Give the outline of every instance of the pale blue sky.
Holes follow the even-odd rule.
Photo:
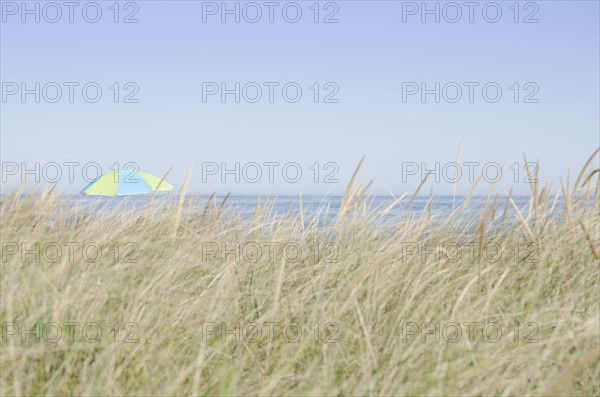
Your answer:
[[[424,24],[418,15],[403,15],[411,2],[375,1],[320,2],[319,24],[314,22],[314,1],[298,2],[303,14],[298,23],[285,22],[281,13],[284,1],[275,10],[273,24],[267,21],[268,8],[259,0],[264,15],[258,23],[220,21],[220,14],[202,16],[213,5],[198,1],[141,1],[120,3],[119,21],[134,10],[138,23],[114,23],[114,1],[98,1],[103,14],[97,23],[85,22],[80,11],[85,2],[75,9],[73,24],[68,22],[68,8],[62,6],[63,17],[56,23],[34,22],[31,14],[24,24],[14,2],[2,1],[0,64],[4,95],[15,84],[78,82],[73,104],[68,101],[66,87],[58,103],[36,102],[30,94],[23,104],[18,94],[6,96],[1,102],[1,153],[3,163],[98,162],[106,172],[113,163],[136,162],[142,170],[160,175],[174,165],[169,181],[179,187],[192,160],[196,165],[189,189],[244,194],[340,194],[362,155],[367,156],[363,171],[374,180],[375,193],[414,191],[421,178],[402,175],[402,162],[426,163],[429,168],[455,160],[461,137],[464,141],[462,162],[497,163],[506,167],[497,187],[502,191],[513,185],[514,172],[507,168],[527,153],[529,160],[540,160],[539,180],[557,183],[569,167],[576,171],[599,144],[599,3],[595,1],[545,1],[519,2],[519,23],[514,23],[514,1],[498,2],[503,14],[497,23],[486,22],[481,12],[485,2],[475,9],[474,22],[469,24],[466,6],[458,23],[434,22],[430,14]],[[217,176],[202,177],[202,162],[255,163],[299,163],[304,174],[298,183],[286,182],[279,171],[271,184],[265,173],[259,183],[244,181],[222,184]],[[304,92],[298,103],[287,103],[277,89],[274,103],[268,103],[266,87],[259,103],[234,102],[231,94],[223,104],[216,95],[202,102],[202,82],[233,83],[297,82]],[[431,94],[423,104],[416,95],[402,101],[402,82],[426,82],[431,89],[435,82],[478,82],[473,103],[468,102],[466,87],[458,103],[434,102]],[[314,169],[309,169],[314,162],[339,164],[338,183],[328,184],[321,181],[333,168],[321,170],[319,183],[314,182]],[[98,103],[86,103],[80,92],[82,84],[97,82],[104,92]],[[502,98],[496,103],[485,102],[480,87],[491,81],[503,88]],[[66,192],[77,192],[86,184],[77,168],[74,183],[62,177],[58,187]],[[126,82],[136,83],[138,103],[122,103]],[[322,103],[328,81],[338,86],[337,103]],[[451,182],[434,183],[434,193],[452,193]],[[113,103],[113,82],[120,82],[120,103]],[[459,194],[469,189],[466,174],[458,183]],[[14,187],[20,178],[10,175],[2,188]],[[522,103],[535,86],[537,103]],[[320,103],[314,103],[314,82],[320,82]],[[323,18],[334,11],[338,23],[322,23]],[[514,82],[520,83],[520,102],[514,103]],[[516,192],[526,193],[530,187],[521,182],[515,185]],[[522,23],[531,12],[539,23]],[[47,18],[54,18],[54,10],[46,7]],[[485,193],[490,185],[484,182],[478,192]],[[41,13],[47,2],[38,2]],[[441,10],[449,2],[438,2]]]

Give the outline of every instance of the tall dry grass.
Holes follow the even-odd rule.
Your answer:
[[[226,212],[226,202],[181,200],[164,202],[159,213],[152,208],[132,213],[118,209],[98,215],[88,214],[62,201],[53,191],[24,197],[20,191],[2,197],[2,244],[0,320],[2,324],[0,395],[479,395],[599,395],[599,251],[599,171],[592,167],[595,152],[576,179],[562,182],[559,194],[551,195],[551,189],[533,184],[530,205],[520,209],[511,198],[490,193],[475,221],[463,222],[472,192],[443,219],[428,206],[419,216],[409,215],[392,225],[379,222],[392,208],[376,209],[358,169],[348,185],[338,217],[311,218],[303,211],[276,218],[268,198],[258,198],[255,218],[245,222]],[[295,242],[308,254],[299,260],[286,260],[279,246],[255,262],[230,255],[207,256],[207,243],[228,244],[246,241],[262,245]],[[472,257],[464,252],[460,260],[449,260],[448,253],[409,254],[413,243],[446,247],[458,243],[472,243]],[[264,325],[262,337],[234,340],[239,335],[215,332],[214,323],[235,331],[235,323]],[[104,255],[96,262],[84,258],[80,246],[70,259],[66,243],[98,243]],[[96,343],[90,335],[82,335],[81,326],[96,322],[103,333]],[[15,252],[15,244],[31,249],[36,241],[49,249],[40,254]],[[491,242],[502,249],[501,259],[492,262],[483,247]],[[79,322],[72,341],[67,338],[65,322]],[[14,327],[22,323],[30,332],[37,322],[40,340]],[[64,335],[57,342],[49,341],[56,336],[48,324],[59,324]],[[393,204],[410,206],[416,195],[403,195]],[[64,249],[58,260],[50,260],[54,242]],[[304,329],[297,342],[296,328],[276,331],[289,323]],[[272,337],[266,332],[268,323],[276,323]],[[115,341],[114,323],[119,323],[119,341]],[[496,326],[500,327],[502,338],[495,340]],[[313,256],[315,245],[323,249]]]

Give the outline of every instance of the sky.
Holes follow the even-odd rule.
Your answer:
[[[600,41],[598,1],[403,2],[399,1],[240,1],[121,1],[71,2],[1,1],[0,48],[0,78],[2,85],[0,136],[3,192],[16,188],[24,179],[29,187],[38,181],[55,182],[62,193],[77,193],[96,175],[118,168],[137,169],[161,176],[173,167],[166,179],[179,189],[193,163],[188,191],[211,193],[302,195],[342,194],[362,156],[366,156],[359,175],[373,181],[372,193],[397,195],[414,191],[429,172],[423,194],[465,194],[479,175],[485,175],[475,191],[483,195],[490,189],[526,194],[531,190],[527,170],[541,183],[551,182],[556,189],[569,170],[575,175],[600,143]]]

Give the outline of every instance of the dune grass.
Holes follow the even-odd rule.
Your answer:
[[[442,218],[426,208],[421,215],[409,215],[392,225],[378,222],[390,209],[373,209],[365,180],[358,180],[358,169],[347,188],[339,214],[323,224],[301,212],[276,218],[267,199],[258,199],[255,217],[247,222],[238,219],[212,197],[201,205],[187,200],[165,202],[160,211],[123,212],[118,209],[94,216],[64,204],[54,192],[23,197],[19,191],[3,196],[1,205],[2,257],[0,280],[2,339],[0,346],[0,395],[394,395],[401,396],[428,395],[549,395],[599,396],[600,319],[599,272],[599,171],[592,166],[595,152],[574,182],[563,181],[557,195],[532,183],[532,199],[525,209],[492,193],[473,222],[461,222],[469,202],[457,203],[455,212]],[[404,195],[394,204],[411,203],[414,196]]]

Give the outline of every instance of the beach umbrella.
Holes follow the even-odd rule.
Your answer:
[[[109,172],[98,177],[89,183],[80,193],[88,195],[119,196],[147,193],[157,191],[167,191],[173,189],[173,186],[165,181],[160,182],[161,178],[155,176],[144,172],[127,170],[118,170]]]

